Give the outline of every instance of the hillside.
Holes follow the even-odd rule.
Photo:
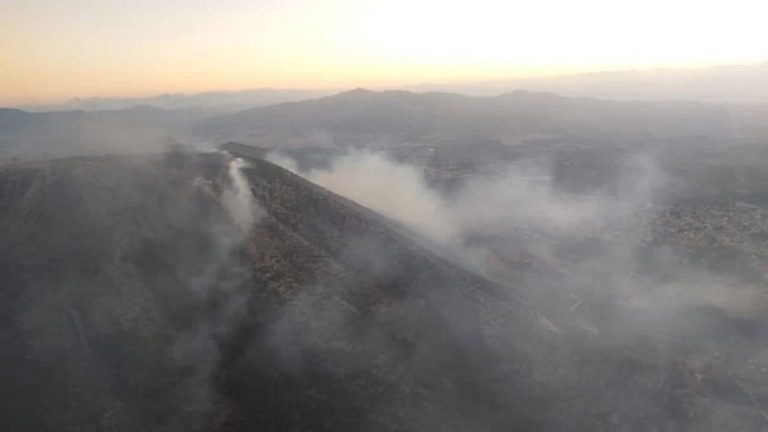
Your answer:
[[[100,430],[227,431],[266,430],[557,430],[641,430],[673,424],[675,430],[694,429],[713,420],[704,414],[716,406],[719,422],[741,430],[756,430],[761,420],[744,391],[724,398],[689,382],[690,371],[673,357],[661,364],[627,356],[595,341],[560,333],[519,291],[477,276],[415,243],[393,222],[264,161],[254,160],[244,171],[255,201],[244,199],[242,181],[224,156],[172,153],[162,157],[103,157],[5,165],[0,173],[0,223],[2,307],[2,355],[0,420],[4,430],[69,431]],[[240,217],[250,207],[250,217]]]

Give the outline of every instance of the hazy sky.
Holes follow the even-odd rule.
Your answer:
[[[563,73],[576,71],[753,62],[768,60],[768,0],[477,0],[467,1],[431,0],[0,0],[0,105],[49,102],[89,96],[134,96],[168,92],[267,87],[337,88],[445,81],[495,79],[519,75]]]

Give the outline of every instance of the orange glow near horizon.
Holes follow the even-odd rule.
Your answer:
[[[477,0],[470,2],[383,0],[200,0],[192,2],[185,0],[0,0],[0,105],[55,103],[78,97],[131,97],[167,93],[264,88],[336,89],[393,86],[430,82],[473,81],[603,70],[664,67],[683,67],[768,60],[768,28],[761,22],[768,13],[768,4],[760,0],[647,0],[643,2],[611,0],[545,0],[527,1]]]

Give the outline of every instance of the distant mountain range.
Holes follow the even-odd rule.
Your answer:
[[[493,96],[518,90],[555,93],[566,97],[585,97],[616,100],[637,100],[652,101],[681,100],[714,103],[768,103],[768,62],[749,64],[691,68],[677,68],[597,72],[538,77],[525,77],[473,82],[430,83],[383,88],[377,90],[403,90],[421,93],[428,92],[455,93],[474,96]],[[93,111],[122,109],[145,105],[166,109],[186,109],[203,110],[210,113],[223,114],[256,107],[316,98],[333,94],[339,90],[277,89],[264,88],[227,91],[215,91],[196,93],[170,93],[151,96],[130,98],[108,97],[79,98],[60,104],[17,106],[22,110],[35,112],[81,110]]]
[[[716,103],[768,103],[768,62],[763,63],[695,68],[677,68],[599,72],[535,78],[525,78],[469,83],[424,84],[406,87],[404,89],[418,92],[439,91],[481,96],[490,96],[517,90],[553,92],[564,96],[577,97],[591,97],[604,99],[657,101],[662,100],[683,100]]]
[[[620,146],[669,144],[682,141],[698,140],[704,142],[731,143],[735,140],[760,140],[768,137],[764,119],[768,117],[768,105],[729,105],[686,102],[634,102],[562,97],[553,94],[518,91],[495,97],[474,97],[445,93],[417,93],[401,91],[377,92],[359,89],[332,96],[306,101],[256,108],[205,120],[196,127],[197,135],[214,142],[235,141],[259,146],[282,148],[337,145],[370,146],[428,142],[438,144],[445,141],[491,139],[514,144],[521,140],[558,141],[567,140],[575,145],[581,142],[605,142]]]
[[[149,106],[166,109],[191,109],[222,113],[278,103],[301,100],[328,95],[332,91],[305,90],[299,89],[251,89],[235,91],[216,91],[197,93],[171,93],[147,97],[131,98],[92,98],[76,99],[62,104],[26,106],[18,107],[25,110],[38,112],[51,111],[84,110],[90,111],[107,110],[116,110],[130,108],[137,106]]]
[[[13,109],[0,109],[0,157],[41,158],[100,153],[132,153],[158,151],[169,143],[189,138],[188,132],[194,123],[202,119],[204,115],[198,112],[183,110],[168,110],[147,106],[140,106],[127,109],[89,112],[80,110],[37,113]]]
[[[616,101],[587,98],[569,98],[547,93],[518,91],[493,97],[476,97],[446,93],[419,93],[403,91],[374,91],[358,89],[331,96],[252,108],[223,115],[204,109],[163,109],[150,106],[142,106],[118,110],[33,113],[14,109],[0,109],[0,156],[37,157],[88,153],[157,151],[170,142],[186,142],[211,148],[230,141],[270,148],[328,147],[332,146],[387,147],[417,143],[433,145],[493,140],[505,145],[536,142],[564,145],[654,146],[693,142],[705,145],[727,145],[762,142],[768,139],[768,104],[710,104],[691,102],[662,102]]]

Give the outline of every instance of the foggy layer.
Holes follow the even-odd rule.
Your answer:
[[[573,396],[581,402],[609,409],[616,423],[609,427],[649,430],[660,420],[676,431],[676,410],[693,413],[692,430],[718,430],[733,414],[719,405],[723,388],[709,387],[713,380],[739,394],[742,406],[762,412],[762,403],[744,383],[753,372],[760,374],[768,354],[761,342],[765,337],[766,300],[760,284],[697,261],[678,244],[688,233],[664,235],[671,205],[668,197],[671,181],[652,153],[628,156],[619,161],[618,177],[602,187],[578,194],[553,181],[552,163],[547,159],[517,160],[492,173],[476,174],[450,190],[433,188],[423,167],[398,162],[384,153],[352,151],[332,159],[326,168],[302,170],[286,154],[272,153],[267,159],[405,225],[413,238],[428,237],[427,247],[501,285],[505,291],[496,303],[477,310],[462,292],[450,292],[450,283],[427,286],[429,311],[465,330],[450,336],[463,352],[480,363],[489,344],[495,352],[515,357],[533,336],[520,334],[523,316],[534,319],[534,340],[555,340],[544,348],[530,348],[523,356],[531,362],[532,390]],[[386,367],[399,346],[362,323],[354,308],[327,292],[329,287],[310,285],[283,309],[270,328],[273,345],[285,363],[298,370],[310,369],[312,355],[322,356],[327,367],[345,374],[363,368],[391,367],[401,372],[404,389],[436,365],[425,359],[428,348],[417,349],[412,362]],[[497,415],[455,414],[450,405],[460,399],[452,389],[442,389],[434,405],[402,409],[408,422],[403,430],[491,430]],[[417,330],[412,318],[420,312],[418,295],[411,293],[382,309],[396,317],[388,329],[399,336]],[[504,404],[515,405],[520,378],[496,376],[497,386],[508,389],[497,396]],[[357,246],[352,235],[348,240],[350,253],[378,263],[391,261],[384,251]],[[696,392],[676,402],[677,379],[690,380]],[[661,367],[666,375],[649,378],[642,364]],[[602,354],[584,357],[577,347],[581,342]],[[421,344],[439,332],[434,329],[419,334]],[[562,419],[566,410],[561,406],[546,417]],[[397,411],[393,403],[382,403],[380,409]],[[551,394],[543,398],[557,405],[558,396]],[[472,372],[478,383],[484,374]],[[625,369],[636,360],[638,369]],[[509,303],[523,306],[509,309]]]
[[[15,178],[0,184],[19,205],[0,213],[20,232],[2,231],[9,245],[0,275],[17,286],[16,274],[30,275],[29,285],[17,285],[32,303],[15,299],[5,307],[19,315],[23,330],[11,340],[43,341],[28,359],[24,348],[13,351],[12,360],[43,370],[54,362],[83,392],[70,400],[44,379],[18,381],[52,386],[51,401],[72,401],[60,410],[75,412],[77,420],[109,412],[126,431],[158,425],[157,430],[252,430],[255,425],[292,430],[315,424],[320,429],[490,431],[502,428],[558,430],[578,419],[579,424],[630,425],[640,431],[667,421],[683,423],[678,404],[689,401],[699,416],[694,424],[713,431],[727,411],[709,409],[720,400],[678,395],[678,389],[713,378],[739,387],[743,363],[765,359],[761,329],[745,318],[761,313],[743,280],[690,263],[672,244],[655,244],[653,229],[664,207],[667,179],[651,154],[623,159],[617,181],[587,193],[570,192],[554,181],[548,160],[517,160],[492,173],[479,174],[450,189],[436,189],[422,167],[397,162],[381,153],[352,152],[333,158],[327,168],[301,171],[293,161],[275,153],[268,158],[405,226],[403,230],[268,163],[253,159],[252,166],[222,154],[188,154],[176,148],[159,158],[85,158],[39,164],[47,175]],[[741,390],[738,407],[760,408]],[[726,364],[735,377],[718,375]],[[51,410],[40,421],[62,415]]]
[[[622,163],[622,174],[610,187],[587,194],[569,192],[554,185],[547,160],[522,160],[511,163],[497,173],[473,176],[450,194],[442,193],[430,186],[422,168],[393,160],[384,154],[367,151],[351,151],[332,160],[328,169],[298,170],[295,161],[278,152],[271,153],[267,159],[302,175],[311,181],[393,219],[447,248],[452,256],[491,278],[520,283],[519,276],[512,276],[520,262],[504,263],[503,259],[510,251],[527,256],[528,264],[549,269],[540,275],[532,271],[523,277],[538,300],[549,304],[556,290],[559,301],[574,306],[589,298],[599,302],[618,303],[628,308],[647,311],[655,317],[643,323],[660,330],[659,317],[666,316],[675,321],[674,315],[681,309],[714,306],[736,314],[753,315],[766,307],[757,290],[730,276],[717,274],[690,263],[669,245],[659,244],[652,234],[669,183],[652,155],[628,156]],[[552,274],[562,275],[559,280],[553,282]],[[543,288],[554,283],[557,288]],[[581,324],[593,330],[592,324]],[[556,315],[552,321],[562,321]]]

